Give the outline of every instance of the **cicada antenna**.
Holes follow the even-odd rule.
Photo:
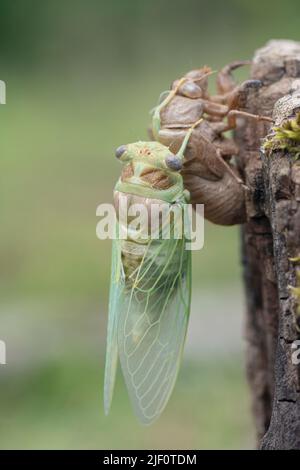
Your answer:
[[[208,72],[202,76],[198,78],[187,78],[190,80],[194,82],[200,82],[204,79],[218,72],[217,70],[213,70]]]

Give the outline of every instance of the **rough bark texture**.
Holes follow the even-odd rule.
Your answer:
[[[300,449],[300,400],[299,367],[292,363],[292,342],[297,339],[294,315],[296,305],[288,285],[296,285],[295,266],[288,258],[300,255],[300,165],[287,150],[272,150],[260,155],[258,151],[261,145],[261,139],[270,131],[269,124],[246,121],[236,134],[236,139],[240,146],[240,163],[248,189],[246,205],[248,221],[242,228],[242,248],[247,307],[246,321],[247,359],[247,374],[251,389],[254,414],[257,432],[258,446],[264,449]],[[277,125],[300,110],[300,91],[294,91],[299,87],[300,67],[300,44],[292,41],[272,41],[255,53],[250,78],[261,79],[263,86],[248,98],[245,109],[252,113],[271,116],[275,105],[274,116]],[[274,104],[285,95],[284,99]]]

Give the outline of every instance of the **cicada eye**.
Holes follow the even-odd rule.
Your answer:
[[[182,162],[180,158],[179,158],[175,155],[168,155],[165,160],[166,164],[171,170],[176,171],[180,171],[182,167]]]
[[[181,93],[190,98],[201,98],[202,96],[202,90],[198,85],[191,81],[187,81],[182,85],[180,89]]]
[[[123,154],[124,154],[127,149],[126,145],[122,145],[120,146],[116,149],[115,154],[116,158],[120,159]]]

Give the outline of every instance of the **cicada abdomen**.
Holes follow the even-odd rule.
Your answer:
[[[187,197],[179,171],[181,167],[182,152],[174,156],[166,146],[156,142],[139,142],[120,147],[115,154],[124,164],[121,176],[116,185],[114,196],[117,215],[116,237],[113,243],[112,269],[108,329],[104,400],[106,414],[109,410],[112,397],[118,357],[133,406],[137,415],[143,423],[149,424],[160,415],[166,404],[172,391],[178,371],[189,319],[191,284],[191,253],[186,248],[189,223],[186,208]]]

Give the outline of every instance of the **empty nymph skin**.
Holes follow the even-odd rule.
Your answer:
[[[236,68],[246,63],[236,62],[225,67],[217,74],[217,94],[210,96],[207,85],[208,76],[212,74],[211,70],[207,67],[191,71],[180,79],[173,82],[169,95],[158,106],[154,112],[151,131],[151,137],[169,147],[172,152],[176,153],[182,142],[188,128],[195,122],[202,118],[202,122],[194,129],[185,151],[182,172],[185,188],[190,192],[192,204],[204,204],[205,218],[214,223],[224,225],[240,224],[246,221],[245,194],[247,189],[242,180],[234,160],[239,152],[234,140],[224,134],[228,130],[235,129],[237,125],[237,118],[271,121],[268,117],[252,115],[239,109],[245,105],[249,90],[254,91],[261,87],[261,82],[257,80],[247,80],[240,85],[236,85],[231,72]]]

